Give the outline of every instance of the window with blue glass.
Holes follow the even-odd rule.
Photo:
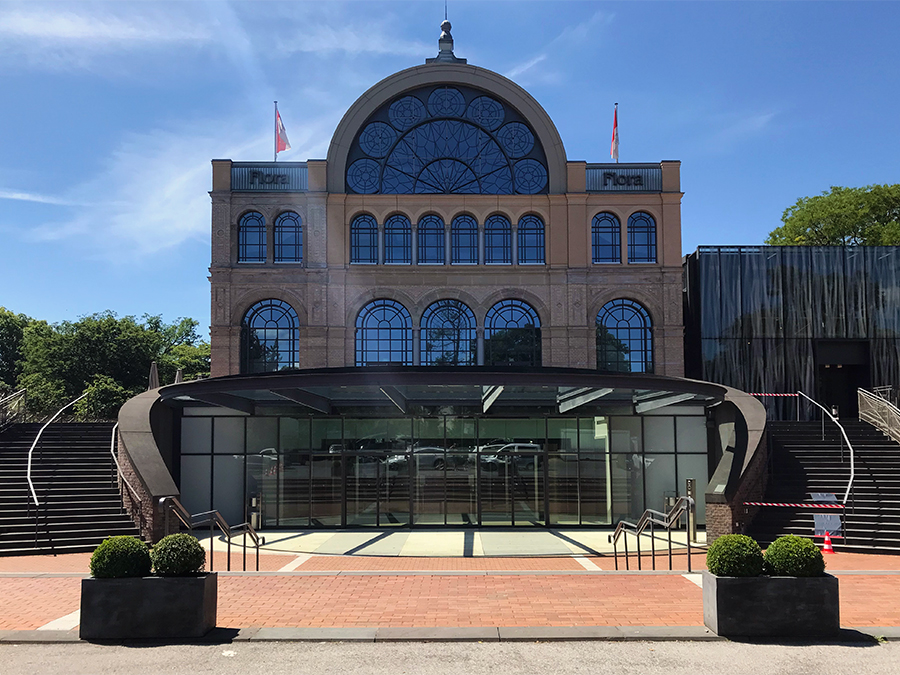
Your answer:
[[[618,219],[613,213],[597,213],[592,220],[591,232],[592,252],[592,260],[594,264],[609,263],[621,263],[621,227]]]
[[[597,370],[610,372],[654,373],[651,322],[648,311],[637,302],[626,299],[616,299],[603,306],[597,315],[596,324]]]
[[[378,264],[378,228],[375,218],[367,214],[363,214],[353,219],[350,228],[350,263],[355,264]]]
[[[257,212],[248,212],[241,217],[238,228],[238,262],[265,263],[267,254],[266,241],[266,228],[264,216]]]
[[[412,365],[412,321],[409,313],[403,305],[393,300],[381,299],[367,304],[357,315],[355,339],[355,362],[357,366],[374,365]]]
[[[278,216],[275,222],[274,233],[274,261],[285,263],[299,263],[303,261],[303,234],[301,217],[295,212],[285,212]]]
[[[384,226],[384,264],[411,264],[412,258],[411,252],[412,230],[410,220],[404,215],[394,215],[387,219]]]
[[[470,215],[459,215],[452,220],[451,227],[451,263],[463,265],[470,264],[478,264],[479,258],[478,230],[477,221]]]
[[[267,299],[254,304],[244,315],[241,325],[241,373],[272,372],[289,368],[299,368],[298,357],[298,333],[299,321],[296,313],[290,305],[278,299]]]
[[[421,218],[417,226],[418,264],[445,264],[445,227],[443,219],[435,215],[428,215]]]
[[[441,300],[430,305],[423,314],[421,322],[420,339],[420,360],[423,365],[434,365],[467,366],[476,364],[476,322],[474,314],[468,306],[457,300]]]
[[[540,320],[535,310],[528,304],[519,300],[504,300],[492,306],[485,317],[485,365],[522,367],[527,366],[540,366],[542,362]]]
[[[512,264],[512,245],[511,222],[503,215],[494,215],[487,218],[484,229],[485,264]]]
[[[406,93],[390,101],[372,115],[362,127],[349,152],[346,175],[348,191],[360,194],[411,194],[420,193],[469,194],[535,194],[548,192],[548,175],[546,158],[542,146],[527,122],[518,112],[485,92],[469,87],[427,86]]]
[[[519,264],[545,264],[545,228],[542,219],[535,215],[525,215],[519,220],[517,230],[517,248]]]
[[[636,212],[629,217],[627,226],[628,246],[628,263],[657,263],[656,236],[656,227],[654,218],[645,212]]]

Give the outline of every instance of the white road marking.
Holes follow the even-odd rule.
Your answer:
[[[602,569],[593,562],[594,561],[589,560],[582,555],[571,556],[576,560],[587,570],[597,571]]]
[[[80,624],[80,610],[77,610],[69,614],[51,621],[48,623],[37,628],[37,630],[71,630]]]
[[[288,563],[279,570],[281,572],[286,572],[295,571],[298,567],[312,557],[308,554],[299,554],[295,559]]]

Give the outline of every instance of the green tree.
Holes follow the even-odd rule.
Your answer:
[[[24,314],[17,314],[0,306],[0,399],[7,392],[14,388],[21,370],[23,333],[26,327],[32,320]]]
[[[130,396],[128,392],[109,376],[96,375],[85,391],[86,396],[75,404],[74,409],[76,417],[85,420],[93,420],[112,419],[116,417],[120,408]]]
[[[862,188],[832,187],[830,192],[824,192],[820,195],[801,198],[792,206],[786,209],[782,216],[783,225],[770,233],[765,243],[771,245],[900,245],[900,184],[892,185],[873,185]]]

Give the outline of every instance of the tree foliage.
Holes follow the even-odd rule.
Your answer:
[[[784,225],[772,231],[765,243],[771,245],[900,245],[900,184],[892,185],[873,185],[861,188],[832,187],[830,191],[817,196],[800,198],[795,204],[784,211],[782,218]]]
[[[31,322],[30,318],[23,314],[16,314],[0,305],[0,398],[15,387],[19,374],[22,357],[21,350],[23,334],[26,326]]]

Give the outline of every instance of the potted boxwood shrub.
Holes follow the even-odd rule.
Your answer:
[[[725,637],[833,637],[840,629],[838,579],[824,573],[825,563],[821,553],[812,541],[794,535],[782,536],[769,546],[764,557],[758,543],[745,535],[724,535],[710,545],[707,555],[707,571],[703,571],[703,592],[704,624],[714,632]]]
[[[174,534],[164,538],[150,550],[145,543],[128,536],[110,537],[99,545],[90,560],[91,579],[82,579],[80,634],[81,639],[192,638],[202,636],[215,627],[217,607],[217,577],[215,573],[204,573],[205,553],[198,541],[188,534]],[[150,576],[151,566],[155,569],[157,576]]]

